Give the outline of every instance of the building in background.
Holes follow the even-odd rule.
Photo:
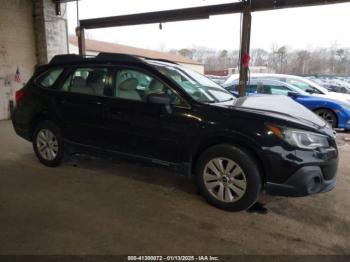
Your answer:
[[[66,13],[66,4],[61,4],[57,1],[45,0],[21,0],[1,1],[0,8],[0,120],[9,118],[10,114],[10,104],[13,104],[15,92],[23,86],[29,79],[33,73],[36,64],[40,64],[47,63],[54,55],[68,52],[67,26]],[[19,78],[15,78],[18,67]]]
[[[189,58],[176,54],[165,52],[163,52],[146,49],[111,43],[88,39],[87,38],[85,43],[86,55],[96,55],[101,52],[119,53],[151,58],[156,59],[163,59],[172,61],[192,69],[202,74],[204,73],[204,64],[201,63]],[[78,47],[78,42],[76,37],[70,35],[69,40],[69,52],[75,54],[79,54]]]

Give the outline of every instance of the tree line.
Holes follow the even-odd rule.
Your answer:
[[[285,74],[306,75],[320,74],[339,75],[350,75],[350,48],[340,48],[334,45],[328,48],[306,49],[302,49],[298,50],[289,48],[286,46],[281,46],[273,45],[269,51],[261,48],[251,50],[251,67],[261,66],[265,66],[272,72]],[[179,54],[203,63],[206,71],[221,71],[237,67],[239,59],[239,50],[215,50],[203,47],[195,47],[176,50],[170,50],[170,52]]]

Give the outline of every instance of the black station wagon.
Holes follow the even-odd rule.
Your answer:
[[[338,153],[333,130],[326,122],[304,107],[285,96],[260,96],[236,98],[224,89],[202,75],[170,61],[141,58],[128,55],[102,53],[91,59],[76,55],[62,55],[54,57],[49,64],[38,67],[25,87],[16,93],[16,107],[13,114],[13,123],[16,133],[31,142],[38,158],[43,164],[51,167],[59,165],[65,156],[76,152],[108,153],[152,163],[174,169],[188,176],[194,176],[199,189],[208,202],[222,209],[233,211],[245,210],[254,204],[262,191],[275,195],[294,197],[329,191],[335,187],[338,162]]]

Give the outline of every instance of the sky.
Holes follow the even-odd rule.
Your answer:
[[[350,3],[323,6],[287,9],[253,13],[252,22],[252,32],[251,47],[271,50],[273,45],[281,46],[285,45],[292,49],[313,49],[336,45],[340,48],[350,47]],[[220,50],[220,49],[235,50],[239,49],[240,19],[240,14],[211,16],[210,19],[181,22],[164,23],[161,31],[158,24],[88,30],[86,34],[88,38],[138,47],[159,50],[165,50],[198,47],[203,47]],[[228,3],[238,1],[211,0],[102,0],[79,0],[79,13],[80,19],[94,18],[173,9],[206,5]],[[69,30],[70,34],[74,34],[77,25],[76,2],[67,4],[67,13]]]

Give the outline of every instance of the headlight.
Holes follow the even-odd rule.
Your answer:
[[[289,144],[296,147],[303,149],[308,149],[325,148],[329,147],[329,144],[327,136],[322,135],[311,132],[295,129],[285,127],[281,127],[270,124],[266,124],[271,133],[275,135]]]

